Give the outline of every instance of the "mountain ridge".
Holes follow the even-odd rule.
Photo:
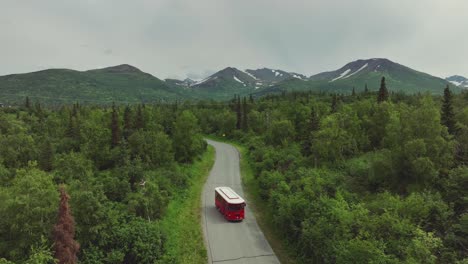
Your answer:
[[[182,99],[207,99],[226,100],[230,99],[235,95],[246,95],[253,94],[260,95],[285,91],[310,91],[338,93],[351,93],[354,87],[356,92],[363,91],[366,83],[370,91],[378,90],[381,77],[385,75],[389,91],[409,93],[428,92],[432,94],[442,94],[446,85],[450,85],[455,92],[460,92],[464,86],[452,86],[468,80],[462,76],[452,76],[444,79],[422,72],[418,71],[384,58],[373,58],[356,60],[348,63],[336,70],[323,72],[306,77],[305,75],[276,69],[265,68],[240,70],[234,67],[226,67],[200,81],[195,81],[188,78],[183,80],[171,79],[162,80],[129,64],[122,64],[103,68],[80,71],[69,69],[48,69],[27,73],[12,74],[0,76],[0,102],[16,102],[24,100],[26,96],[39,98],[47,102],[68,102],[83,101],[108,103],[113,101],[130,102],[167,101]]]
[[[152,75],[127,64],[120,65],[103,68],[84,71],[80,71],[68,69],[49,69],[28,73],[13,74],[0,76],[0,99],[4,102],[18,102],[23,101],[26,96],[39,99],[43,102],[52,103],[77,102],[75,101],[95,103],[125,102],[170,101],[185,96],[189,97],[189,95],[184,95],[183,90],[168,86],[163,81]]]
[[[288,80],[273,86],[262,89],[258,92],[262,94],[268,93],[268,90],[281,91],[308,90],[322,92],[328,92],[351,93],[354,88],[358,92],[364,90],[367,84],[370,91],[378,90],[381,78],[385,77],[387,81],[387,87],[390,91],[408,93],[428,92],[432,94],[442,94],[445,86],[450,83],[441,78],[419,71],[413,69],[385,58],[372,58],[370,59],[361,59],[350,62],[339,68],[337,70],[327,71],[310,76],[307,81],[303,82],[296,80]],[[454,90],[459,91],[458,86]]]

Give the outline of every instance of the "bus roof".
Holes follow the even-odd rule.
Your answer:
[[[229,203],[232,204],[241,204],[245,203],[244,199],[239,196],[236,192],[229,187],[216,187],[215,190],[218,193]]]

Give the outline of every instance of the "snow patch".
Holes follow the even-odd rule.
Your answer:
[[[449,82],[457,86],[459,86],[464,82],[451,81]],[[466,85],[465,86],[466,88]]]
[[[280,76],[282,76],[282,74],[278,72],[275,71],[275,77]]]
[[[240,83],[242,83],[245,87],[245,83],[243,82],[235,76],[233,76],[234,80],[235,80]]]
[[[331,82],[335,81],[344,77],[352,70],[350,69],[345,70],[343,73],[339,74],[341,75],[335,78],[330,81]]]
[[[362,70],[368,66],[368,63],[367,63],[364,65],[356,71],[349,75],[348,75],[342,79],[348,78],[353,75],[357,73]]]
[[[241,71],[245,73],[254,79],[257,80],[257,77],[256,77],[250,73],[246,71]]]
[[[194,85],[199,85],[210,80],[211,78],[212,80],[212,76],[210,76],[200,81],[193,84]],[[215,76],[214,78],[216,78]]]
[[[299,79],[303,80],[303,77],[299,75],[297,75],[293,73],[292,72],[293,77]]]

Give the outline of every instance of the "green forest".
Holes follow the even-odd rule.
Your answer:
[[[0,263],[53,263],[57,253],[54,248],[59,242],[61,236],[56,234],[60,195],[59,186],[68,194],[69,204],[74,221],[74,238],[79,245],[75,250],[79,263],[177,263],[172,249],[166,245],[175,239],[170,236],[173,228],[165,224],[166,212],[169,202],[182,195],[198,172],[194,167],[205,152],[207,146],[201,135],[197,119],[190,110],[177,109],[177,105],[149,106],[145,105],[123,106],[82,106],[78,104],[51,109],[26,99],[24,106],[16,108],[0,108]],[[200,229],[199,222],[195,222],[196,230]],[[178,214],[168,213],[174,218]]]
[[[288,93],[258,99],[237,97],[222,109],[217,105],[199,105],[195,111],[204,132],[241,143],[246,147],[248,160],[254,171],[255,184],[262,202],[261,206],[268,208],[266,217],[273,222],[274,230],[284,243],[289,252],[298,263],[468,263],[468,92],[453,95],[447,86],[444,96],[389,94],[382,80],[382,88],[378,93],[366,91],[345,96],[338,94]]]
[[[267,213],[290,255],[298,263],[468,263],[468,92],[453,94],[446,87],[444,97],[425,94],[407,95],[387,92],[384,79],[380,92],[365,91],[348,95],[305,92],[284,93],[257,98],[237,96],[228,102],[206,101],[104,106],[82,105],[48,106],[26,99],[22,107],[0,108],[0,263],[53,263],[56,256],[58,218],[67,207],[74,219],[74,235],[76,255],[79,263],[205,263],[206,259],[201,232],[194,236],[196,247],[184,249],[195,252],[199,259],[181,259],[176,237],[184,233],[178,229],[186,223],[173,220],[184,215],[178,205],[170,206],[171,202],[182,201],[189,195],[199,195],[187,192],[201,173],[200,165],[209,168],[212,153],[202,136],[209,135],[237,142],[247,148],[247,159],[254,173],[254,184]]]

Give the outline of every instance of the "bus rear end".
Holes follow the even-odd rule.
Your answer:
[[[242,221],[245,217],[244,206],[245,208],[245,203],[241,204],[228,204],[227,209],[224,215],[227,220],[232,221]]]
[[[215,203],[216,207],[225,218],[230,221],[242,221],[245,217],[245,211],[244,209],[246,205],[245,201],[236,193],[232,189],[228,187],[216,187],[215,190]]]

